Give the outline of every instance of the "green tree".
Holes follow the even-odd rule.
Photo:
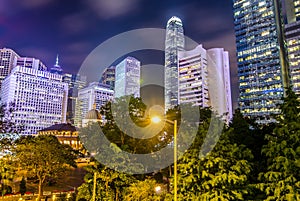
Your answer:
[[[226,130],[219,138],[217,132],[218,127],[221,120],[214,120],[217,124],[209,125],[212,120],[211,112],[208,113],[206,108],[202,113],[207,114],[200,119],[199,131],[194,143],[179,161],[178,170],[178,200],[244,200],[246,195],[249,193],[248,187],[249,181],[249,175],[251,171],[251,163],[249,162],[253,157],[250,150],[244,145],[234,143],[230,141],[230,135],[232,130]],[[207,136],[209,127],[215,131],[209,136]],[[170,183],[173,185],[173,178]],[[213,147],[214,145],[212,151],[208,151]]]
[[[1,194],[2,196],[6,194],[11,192],[10,184],[13,180],[15,173],[15,169],[10,155],[6,155],[0,159],[0,186]]]
[[[151,123],[150,119],[146,115],[146,106],[140,98],[135,98],[131,96],[125,96],[115,100],[113,103],[109,102],[104,106],[100,110],[101,115],[105,116],[106,122],[101,128],[107,139],[111,142],[115,144],[123,150],[132,153],[137,153],[141,154],[154,152],[160,149],[160,147],[164,146],[172,139],[165,136],[163,130],[153,137],[149,138],[147,136],[151,130],[149,128],[148,133],[146,127]],[[144,134],[145,139],[131,137],[136,135],[134,134]],[[140,133],[142,129],[146,129],[144,133]],[[164,137],[164,141],[160,140]]]
[[[15,149],[16,164],[21,168],[26,171],[27,177],[36,177],[38,181],[38,200],[40,200],[43,193],[43,185],[47,179],[56,179],[66,171],[69,166],[77,167],[75,161],[76,157],[76,154],[70,146],[61,144],[55,136],[50,135],[44,136],[41,135],[36,137],[24,137],[19,140],[16,144]]]
[[[158,201],[165,200],[166,191],[165,190],[163,185],[158,183],[153,179],[148,178],[142,181],[138,181],[134,183],[133,183],[127,188],[125,192],[124,201]],[[160,187],[159,189],[157,188]]]
[[[262,150],[267,159],[267,170],[259,174],[259,179],[261,182],[258,186],[266,193],[266,200],[300,200],[300,104],[295,93],[289,88],[286,93],[286,97],[283,99],[284,103],[280,106],[281,112],[277,119],[278,123],[273,132],[266,135],[267,143]]]
[[[262,199],[264,193],[258,189],[256,185],[258,182],[258,174],[266,170],[266,158],[261,152],[263,146],[267,144],[265,137],[266,134],[271,133],[274,128],[274,124],[264,125],[260,125],[256,124],[254,120],[243,116],[238,108],[235,112],[227,130],[230,131],[228,134],[231,142],[239,145],[243,145],[250,149],[252,154],[253,154],[253,158],[250,162],[252,163],[252,170],[249,176],[249,180],[251,188],[250,194],[247,197],[247,199]]]
[[[130,175],[113,170],[102,165],[95,161],[95,164],[91,166],[87,166],[86,169],[88,173],[84,177],[85,183],[81,185],[78,189],[77,200],[82,199],[91,200],[93,194],[94,180],[96,177],[96,200],[123,200],[123,193],[125,188],[135,181],[135,178],[131,175]]]
[[[12,181],[14,176],[15,170],[14,166],[12,164],[11,148],[15,139],[19,136],[18,135],[22,130],[22,126],[17,125],[12,121],[13,111],[13,104],[9,104],[8,106],[6,105],[0,105],[0,184],[1,194],[3,195],[7,193],[11,190],[10,186],[8,186]]]

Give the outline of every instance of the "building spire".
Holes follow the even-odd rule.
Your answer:
[[[58,59],[59,55],[57,54],[55,66],[59,66],[59,62],[58,64],[59,61],[59,57]]]
[[[59,64],[59,55],[57,54],[56,58],[56,62],[54,66],[53,64],[53,66],[50,70],[51,73],[54,73],[62,75],[63,71],[63,70]]]

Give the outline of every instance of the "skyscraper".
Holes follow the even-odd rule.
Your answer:
[[[210,105],[218,114],[223,116],[227,123],[231,120],[233,115],[232,106],[231,86],[230,77],[230,72],[229,53],[222,48],[213,48],[207,50],[208,72],[208,82],[209,88],[208,86],[210,101]]]
[[[18,57],[16,64],[15,62],[15,66],[26,67],[26,68],[30,68],[41,71],[47,71],[47,68],[41,60],[35,58],[29,57],[20,57],[19,59]]]
[[[279,0],[268,1],[262,0],[254,0],[250,1],[240,0],[234,0],[234,20],[236,40],[238,65],[239,89],[239,106],[243,114],[248,117],[255,118],[258,123],[269,123],[275,121],[271,115],[280,113],[277,104],[282,103],[281,99],[284,95],[284,87],[289,86],[288,67],[286,48],[284,42],[283,23],[281,13],[281,5]]]
[[[191,103],[198,106],[205,107],[209,107],[208,86],[208,82],[207,59],[207,54],[205,49],[200,45],[194,49],[189,51],[182,51],[178,52],[179,67],[178,71],[179,71],[179,104],[186,103]]]
[[[140,97],[140,61],[135,58],[131,57],[127,57],[117,65],[116,64],[115,77],[115,88],[114,86],[115,92],[114,97],[116,98],[128,95],[132,95],[135,97]]]
[[[109,66],[111,67],[106,68],[101,77],[100,82],[102,83],[110,86],[112,90],[114,90],[115,80],[115,68],[117,67],[113,66]]]
[[[0,49],[0,88],[1,90],[1,86],[4,79],[8,76],[15,65],[17,61],[18,57],[19,59],[20,57],[14,50],[7,48],[4,48]]]
[[[89,86],[79,90],[78,95],[77,102],[76,100],[75,121],[75,126],[80,127],[82,126],[82,121],[86,116],[87,112],[93,109],[95,103],[95,110],[100,110],[101,106],[105,105],[107,102],[113,100],[114,95],[114,91],[110,89],[110,85],[105,85],[101,83],[95,82],[89,84]]]
[[[76,104],[78,96],[78,91],[86,86],[86,77],[78,74],[74,74],[66,73],[62,75],[62,80],[63,82],[68,84],[68,92],[67,111],[66,118],[67,122],[72,123],[74,123],[75,113]]]
[[[165,82],[164,80],[165,86],[165,111],[177,105],[178,103],[178,51],[184,50],[185,43],[184,38],[183,25],[181,20],[177,17],[173,16],[168,20],[166,28],[165,52]]]
[[[229,56],[227,51],[222,48],[204,49],[202,45],[198,45],[195,49],[188,51],[181,51],[178,53],[179,67],[179,103],[190,103],[202,107],[207,107],[211,106],[213,110],[217,112],[218,115],[222,115],[225,121],[229,122],[232,117],[232,112],[231,89],[230,79]]]
[[[24,125],[24,131],[20,132],[27,135],[36,134],[40,130],[57,123],[65,123],[67,101],[68,85],[62,82],[62,76],[57,74],[52,74],[52,73],[31,68],[27,68],[22,66],[16,66],[3,82],[1,96],[3,103],[7,104],[14,103],[12,117],[13,122],[19,125]]]
[[[59,59],[57,54],[55,66],[54,64],[53,66],[50,70],[51,73],[54,73],[62,75],[63,74],[63,70],[59,64]]]
[[[289,63],[290,69],[291,83],[293,87],[293,89],[297,95],[300,95],[300,0],[286,0],[285,3],[286,3],[287,23],[285,27],[285,34],[287,42],[288,49]]]

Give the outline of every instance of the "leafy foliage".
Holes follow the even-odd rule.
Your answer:
[[[165,200],[164,198],[166,193],[164,190],[162,185],[157,183],[154,179],[147,179],[145,180],[136,182],[131,184],[126,190],[126,192],[124,197],[124,201],[156,201]],[[155,189],[158,187],[160,187],[159,191]]]
[[[103,199],[112,200],[124,200],[123,195],[124,189],[130,185],[130,184],[135,182],[135,178],[133,176],[123,173],[118,172],[99,164],[100,163],[94,162],[96,163],[92,166],[85,167],[88,172],[84,179],[85,179],[85,183],[78,188],[78,192],[77,199],[82,199],[91,200],[93,193],[94,177],[96,177],[96,200],[105,200]]]
[[[5,105],[0,105],[0,182],[1,194],[3,195],[11,192],[11,188],[8,184],[13,180],[15,172],[15,169],[13,163],[12,164],[11,148],[15,139],[22,130],[22,126],[18,125],[15,124],[12,120],[13,104],[11,104],[7,106]]]
[[[224,132],[211,152],[207,153],[205,150],[201,150],[201,146],[205,137],[212,138],[207,141],[214,145],[214,140],[216,140],[216,136],[206,136],[206,135],[211,118],[207,115],[200,124],[197,139],[192,147],[185,154],[178,166],[178,199],[185,200],[244,200],[246,195],[248,194],[249,175],[251,171],[251,163],[249,162],[253,157],[252,152],[243,145],[239,145],[231,142],[229,137],[232,131],[230,130]],[[202,157],[199,158],[199,152]]]
[[[266,193],[266,200],[300,200],[300,105],[294,92],[289,88],[287,91],[287,95],[284,99],[284,103],[280,106],[281,114],[278,118],[279,122],[273,132],[266,135],[266,139],[268,140],[268,144],[263,147],[262,152],[267,158],[267,170],[259,174],[259,180],[262,182],[257,185]]]
[[[48,178],[54,179],[63,174],[69,166],[76,166],[75,162],[76,154],[70,146],[61,144],[55,136],[50,135],[44,136],[41,135],[36,137],[23,137],[19,139],[16,145],[15,150],[16,164],[19,164],[22,169],[26,171],[28,177],[36,177],[38,181],[39,193],[39,200],[42,193],[42,189],[45,182]]]

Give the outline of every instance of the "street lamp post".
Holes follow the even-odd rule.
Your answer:
[[[174,201],[177,201],[177,120],[174,120],[174,147]]]
[[[163,119],[167,122],[173,124],[174,134],[173,144],[174,156],[174,201],[177,201],[177,120],[172,121],[167,119]],[[162,120],[158,117],[153,117],[152,120],[152,122],[157,123],[161,121]]]
[[[94,172],[93,183],[93,190],[92,201],[95,201],[96,199],[96,186],[97,176],[97,172]]]

